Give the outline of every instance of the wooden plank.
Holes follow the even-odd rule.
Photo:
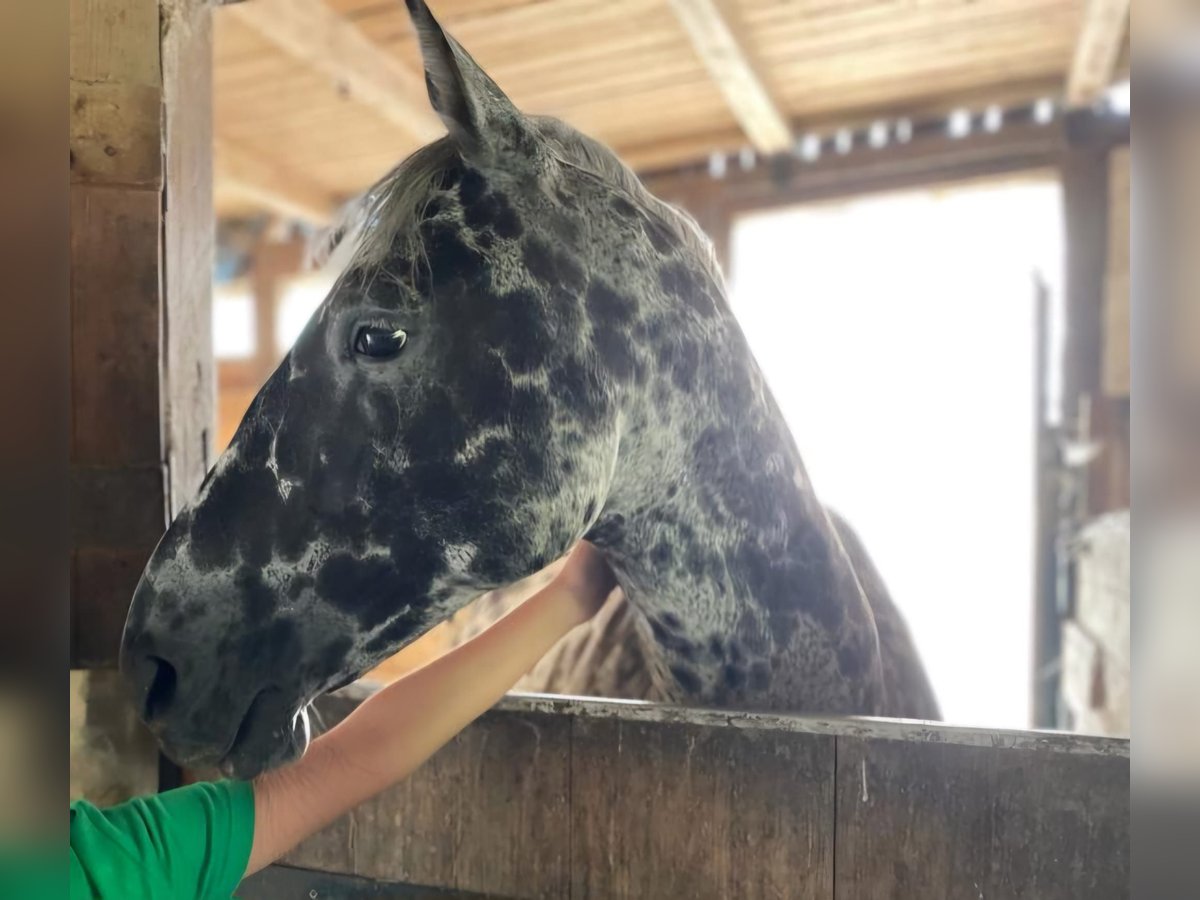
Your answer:
[[[221,14],[233,16],[289,54],[321,71],[345,87],[350,96],[372,108],[422,142],[431,141],[445,132],[443,126],[428,104],[423,78],[370,41],[354,26],[328,7],[322,0],[257,0],[231,6]]]
[[[575,723],[572,756],[572,897],[807,898],[829,898],[833,883],[833,845],[827,823],[832,820],[834,744],[832,737],[743,731],[699,726],[580,718]]]
[[[1113,82],[1117,66],[1128,31],[1130,12],[1130,0],[1086,0],[1081,24],[1066,84],[1066,100],[1073,106],[1083,106],[1093,104]]]
[[[162,401],[163,432],[161,456],[167,468],[169,509],[172,517],[197,490],[209,467],[215,418],[215,390],[212,339],[212,278],[216,238],[212,224],[213,193],[212,52],[212,14],[206,0],[175,0],[163,8],[162,51],[165,106],[165,157],[167,186],[162,221],[163,284]]]
[[[785,117],[769,93],[753,64],[743,40],[736,32],[729,12],[716,0],[671,0],[671,6],[695,49],[753,146],[761,152],[770,154],[783,151],[791,146],[791,130]]]
[[[518,897],[978,897],[1117,897],[1128,891],[1129,741],[1069,734],[959,728],[916,722],[783,716],[556,697],[509,696],[407,782],[298,848],[284,864],[389,882]],[[329,725],[347,713],[364,693],[361,685],[316,704]]]
[[[334,199],[315,186],[308,184],[301,178],[272,163],[223,140],[215,142],[215,176],[222,189],[254,200],[263,207],[289,217],[322,225],[331,223],[337,207]]]
[[[880,152],[863,149],[844,156],[827,152],[817,162],[807,163],[788,157],[743,173],[734,165],[720,182],[700,168],[673,174],[649,175],[643,179],[650,190],[660,196],[679,199],[686,205],[693,196],[707,197],[706,204],[718,203],[727,215],[854,194],[907,188],[919,185],[940,184],[1020,172],[1032,172],[1053,167],[1061,152],[1063,137],[1059,128],[1016,124],[995,134],[981,133],[958,140],[948,140],[941,134],[915,135],[909,143]],[[719,221],[716,213],[709,208],[705,215]]]
[[[159,407],[159,258],[160,196],[157,190],[114,190],[76,185],[71,190],[72,440],[72,461],[92,465],[156,465],[160,462]]]
[[[162,535],[166,506],[164,472],[159,465],[113,467],[75,465],[71,469],[71,530],[75,546],[118,548],[125,547],[145,547],[151,550]]]
[[[140,575],[154,547],[153,543],[147,547],[111,549],[81,546],[72,552],[71,617],[71,668],[115,668],[122,633],[129,606]]]
[[[521,898],[559,898],[568,891],[569,837],[570,719],[536,712],[527,714],[489,714],[462,733],[407,780],[366,803],[286,856],[284,863],[371,878]],[[334,720],[355,704],[341,699],[339,708],[323,704],[321,716]]]
[[[271,865],[242,882],[237,891],[238,900],[282,900],[286,898],[319,898],[323,900],[480,900],[484,898],[501,896],[434,888],[421,887],[280,865]]]
[[[159,0],[70,0],[70,74],[72,80],[83,82],[110,82],[119,84],[157,86],[160,82],[159,17]]]
[[[853,898],[974,897],[1051,900],[1127,898],[1130,890],[1129,811],[1129,760],[1118,756],[1047,753],[1026,750],[838,738],[835,896]]]
[[[162,184],[162,156],[160,148],[161,92],[157,85],[71,81],[70,152],[72,183],[118,185],[157,190]]]

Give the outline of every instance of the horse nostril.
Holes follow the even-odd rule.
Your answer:
[[[177,674],[175,669],[167,660],[151,656],[148,661],[155,666],[155,672],[149,689],[146,695],[144,707],[144,718],[146,722],[151,722],[164,713],[171,703],[175,693],[177,680]]]

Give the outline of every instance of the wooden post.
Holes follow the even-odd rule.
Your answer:
[[[140,571],[170,518],[204,477],[212,415],[211,317],[210,296],[213,244],[211,213],[211,12],[198,0],[73,0],[71,8],[71,247],[72,405],[71,464],[73,502],[71,666],[106,667],[114,665],[126,611]]]

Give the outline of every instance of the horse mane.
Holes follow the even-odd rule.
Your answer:
[[[353,247],[346,270],[384,268],[395,250],[395,238],[423,213],[440,173],[457,160],[459,153],[447,136],[417,150],[368,189],[343,207],[335,223],[316,234],[308,255],[320,267],[348,244]],[[723,283],[712,243],[687,212],[652,195],[636,175],[610,148],[552,117],[528,118],[552,160],[601,182],[625,195],[635,206],[673,234],[702,267],[717,286]],[[415,237],[408,250],[414,265],[422,253]]]

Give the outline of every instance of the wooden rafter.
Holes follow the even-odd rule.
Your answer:
[[[366,37],[354,26],[320,0],[252,0],[227,6],[220,14],[234,17],[286,53],[335,79],[358,101],[375,109],[388,120],[422,143],[437,139],[445,130],[429,106],[423,79]]]
[[[215,143],[214,166],[214,180],[220,188],[243,196],[266,208],[283,215],[321,225],[331,223],[337,207],[335,199],[327,193],[252,153],[218,139]]]
[[[671,0],[671,6],[690,39],[698,55],[707,68],[748,138],[757,151],[769,154],[786,151],[791,143],[791,131],[786,118],[772,98],[747,53],[744,45],[718,0]]]
[[[1066,87],[1067,102],[1073,106],[1085,106],[1094,102],[1113,81],[1127,31],[1129,19],[1130,0],[1087,0]]]

